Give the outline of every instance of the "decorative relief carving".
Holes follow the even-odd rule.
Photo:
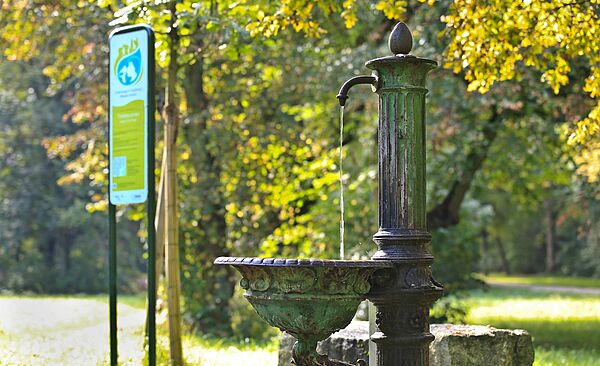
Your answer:
[[[384,309],[377,309],[375,322],[379,330],[388,336],[403,334],[407,334],[424,333],[428,332],[428,315],[429,311],[427,307],[408,307],[400,309],[389,307]]]
[[[341,261],[310,259],[288,259],[266,258],[232,257],[220,257],[214,262],[220,264],[231,264],[244,276],[240,282],[242,288],[256,292],[280,292],[286,294],[296,293],[300,294],[316,292],[333,295],[354,293],[352,294],[365,295],[371,288],[371,276],[376,270],[386,268],[391,271],[391,263],[383,261]],[[382,284],[388,282],[388,276],[381,280]]]
[[[412,312],[408,312],[405,319],[405,323],[406,327],[415,331],[424,331],[425,326],[428,324],[427,319],[427,313],[426,309],[422,308],[417,308]]]
[[[415,288],[434,287],[430,279],[432,275],[429,267],[415,267],[408,270],[405,277],[404,281],[405,285],[409,288]]]
[[[378,270],[370,277],[371,286],[374,290],[378,290],[384,288],[389,288],[390,284],[394,279],[395,269],[384,269],[382,270]]]
[[[330,294],[334,294],[347,293],[349,289],[352,289],[354,278],[357,274],[356,271],[348,270],[350,271],[340,271],[335,268],[326,268],[320,277],[319,288]]]
[[[299,267],[295,268],[288,268],[285,267],[276,269],[278,273],[277,278],[278,288],[285,293],[304,293],[313,288],[317,280],[316,272],[311,268],[303,268]]]
[[[354,286],[354,292],[360,295],[363,295],[369,292],[371,286],[367,278],[357,278],[355,283]]]
[[[250,288],[253,290],[262,292],[268,290],[271,285],[271,279],[269,274],[265,271],[256,267],[253,271],[254,277],[250,282]]]

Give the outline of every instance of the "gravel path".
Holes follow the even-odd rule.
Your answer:
[[[108,307],[106,303],[95,299],[78,298],[26,297],[0,297],[0,366],[83,366],[106,365],[108,361],[109,345]],[[121,365],[133,366],[141,365],[143,354],[143,326],[145,318],[145,311],[119,303],[119,353]]]
[[[487,280],[486,283],[493,287],[502,288],[515,288],[533,290],[537,291],[558,292],[568,293],[600,296],[600,288],[593,288],[571,287],[563,286],[541,285],[518,284],[498,282]]]
[[[109,333],[107,297],[65,296],[0,296],[0,366],[105,366],[109,364]],[[237,348],[235,344],[204,343],[200,338],[183,336],[184,356],[189,366],[277,366],[277,352],[273,349],[257,347],[243,347]],[[145,311],[119,302],[118,309],[118,331],[119,365],[124,366],[143,366],[143,351]],[[158,333],[159,351],[165,353],[168,346],[168,338]],[[159,361],[160,366],[167,364]]]

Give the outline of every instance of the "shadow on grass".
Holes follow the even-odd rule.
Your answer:
[[[538,320],[496,318],[486,318],[487,322],[491,325],[498,328],[521,329],[527,330],[533,336],[534,345],[546,347],[556,347],[574,349],[600,349],[600,320],[556,320],[552,319]]]
[[[470,290],[466,292],[471,301],[480,302],[504,300],[521,299],[529,299],[543,301],[554,298],[562,299],[587,300],[599,300],[597,296],[587,294],[571,293],[557,292],[539,291],[527,289],[513,288],[489,288]]]
[[[503,289],[493,288],[486,290],[478,290],[470,291],[466,300],[469,311],[468,320],[473,323],[490,325],[499,328],[518,329],[525,329],[532,335],[535,347],[540,346],[546,348],[561,348],[575,350],[600,350],[600,300],[597,296],[573,294],[540,292],[521,289]]]
[[[192,334],[185,334],[182,339],[184,358],[187,365],[222,366],[268,366],[277,365],[278,338],[274,338],[263,342],[257,342],[253,340],[242,341],[235,339],[204,338],[200,336]],[[169,359],[168,332],[164,329],[159,329],[157,336],[157,364],[161,365],[165,365],[169,364]]]

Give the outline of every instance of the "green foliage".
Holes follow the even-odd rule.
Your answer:
[[[0,62],[0,143],[2,155],[0,162],[0,218],[0,264],[0,288],[15,291],[29,291],[49,293],[103,292],[106,287],[106,277],[105,216],[100,213],[87,215],[86,208],[89,198],[99,194],[99,187],[91,181],[89,185],[64,185],[58,184],[70,162],[48,154],[45,145],[48,138],[80,133],[84,128],[72,122],[66,97],[74,92],[74,86],[64,87],[58,94],[47,91],[52,84],[42,73],[43,60],[34,58],[27,61]],[[125,265],[121,268],[123,289],[130,290],[139,286],[131,283],[141,270],[141,246],[131,230],[126,224],[120,238],[123,243],[131,243],[122,258]],[[92,142],[82,141],[82,146],[73,150],[73,154],[86,155]]]
[[[451,292],[471,287],[477,284],[473,277],[480,254],[479,250],[481,243],[481,218],[490,215],[489,208],[479,206],[478,202],[474,201],[468,201],[463,207],[464,216],[460,224],[450,229],[439,229],[432,234],[432,251],[436,259],[433,268],[436,277],[440,282],[444,284],[446,291]]]
[[[464,301],[464,294],[459,292],[460,293],[452,293],[452,295],[443,297],[434,304],[430,311],[430,323],[441,323],[462,324],[466,323],[466,317],[468,310],[466,303]]]
[[[240,288],[236,288],[236,291],[229,301],[229,305],[231,309],[231,324],[233,333],[236,339],[243,340],[247,340],[251,339],[257,341],[267,340],[272,339],[279,334],[278,330],[268,325],[265,321],[260,318],[254,309],[250,304],[243,296],[244,291]]]
[[[568,0],[515,2],[511,1],[493,1],[486,6],[466,0],[455,0],[442,20],[448,27],[449,45],[446,51],[447,59],[444,66],[452,69],[457,73],[462,71],[469,84],[469,89],[485,92],[496,82],[521,78],[528,68],[541,72],[540,80],[548,84],[556,94],[574,78],[573,71],[583,59],[586,65],[585,83],[579,93],[585,92],[595,106],[585,114],[570,119],[569,144],[582,144],[576,160],[580,166],[579,172],[587,176],[591,183],[598,181],[599,163],[597,151],[599,144],[600,130],[599,105],[596,98],[600,95],[599,72],[600,48],[596,42],[597,34],[600,30],[599,5],[597,1],[580,2]]]
[[[519,273],[538,273],[546,270],[545,259],[547,222],[545,209],[533,195],[537,194],[552,198],[554,203],[554,214],[556,218],[555,263],[554,273],[570,276],[592,276],[597,277],[599,264],[597,238],[598,227],[597,220],[598,201],[583,194],[579,195],[564,188],[538,192],[533,191],[528,195],[521,196],[504,192],[486,192],[482,198],[494,208],[494,214],[486,228],[488,238],[483,256],[485,260],[479,264],[482,271],[506,271],[502,263],[499,250],[504,250],[509,263],[509,270]],[[517,202],[524,198],[528,204]]]

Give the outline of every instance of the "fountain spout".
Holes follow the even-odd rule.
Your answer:
[[[375,92],[378,88],[378,78],[375,76],[357,76],[350,79],[343,84],[336,98],[339,100],[340,106],[344,106],[348,98],[348,93],[351,88],[356,85],[361,84],[368,84],[372,85]]]

